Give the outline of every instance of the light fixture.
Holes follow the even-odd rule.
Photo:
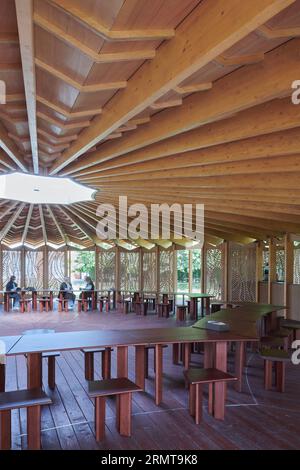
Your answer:
[[[75,182],[69,178],[65,178],[41,176],[15,172],[10,174],[0,176],[0,198],[34,204],[61,204],[66,205],[82,201],[89,201],[95,199],[95,190],[82,185]]]

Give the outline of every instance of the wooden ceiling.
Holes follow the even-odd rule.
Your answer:
[[[216,244],[225,239],[243,242],[281,236],[286,232],[300,234],[300,107],[291,103],[292,82],[300,78],[300,0],[127,0],[0,0],[0,77],[7,85],[7,103],[0,106],[0,172],[6,173],[14,170],[46,175],[67,176],[99,190],[96,202],[66,206],[34,206],[2,200],[0,215],[0,240],[10,246],[24,243],[36,247],[46,242],[58,245],[72,243],[87,247],[96,243],[97,203],[104,202],[117,204],[119,195],[127,195],[130,203],[205,203],[205,233],[208,241]]]

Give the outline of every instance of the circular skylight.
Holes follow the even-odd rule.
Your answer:
[[[10,174],[0,176],[0,198],[35,204],[61,204],[66,205],[82,201],[89,201],[94,199],[96,192],[95,190],[79,184],[68,178],[48,177],[15,172]]]

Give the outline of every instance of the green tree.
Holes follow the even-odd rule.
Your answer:
[[[74,272],[84,273],[88,275],[93,279],[95,279],[95,253],[90,251],[81,251],[83,252],[79,252],[75,260],[74,261],[74,268],[73,272],[76,273]]]

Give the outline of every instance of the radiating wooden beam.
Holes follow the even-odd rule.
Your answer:
[[[37,135],[36,97],[36,82],[34,60],[34,43],[33,20],[33,0],[15,0],[19,36],[20,40],[20,49],[22,64],[25,92],[27,112],[29,131],[30,135],[33,169],[35,174],[39,174],[38,144]]]
[[[19,217],[25,206],[25,203],[17,204],[19,203],[14,203],[12,207],[17,207],[17,208],[13,213],[13,214],[0,232],[0,241],[2,241],[6,236],[12,227],[15,222]]]
[[[270,40],[279,39],[290,38],[299,37],[300,35],[300,27],[294,26],[296,27],[278,28],[270,28],[270,27],[266,25],[262,25],[258,28],[258,32],[265,37]]]
[[[8,134],[6,130],[2,124],[0,122],[0,146],[15,163],[19,168],[25,172],[27,172],[28,171],[24,161],[20,154],[18,149],[16,145],[8,136]]]
[[[94,145],[105,138],[123,124],[141,112],[171,89],[179,85],[190,76],[262,24],[291,4],[294,0],[256,0],[249,2],[240,9],[240,1],[217,0],[213,3],[208,0],[204,0],[177,28],[175,38],[163,44],[159,49],[155,58],[142,66],[136,74],[129,80],[127,88],[122,94],[116,94],[107,105],[105,115],[95,118],[93,124],[88,131],[82,132],[80,137],[53,167],[51,174],[56,173]]]
[[[85,127],[87,127],[90,125],[90,121],[86,120],[86,121],[65,122],[40,111],[37,112],[37,117],[46,121],[50,124],[60,128],[60,129],[67,130],[77,129]]]
[[[84,10],[79,9],[70,2],[58,0],[50,0],[50,3],[60,8],[67,14],[86,27],[107,41],[130,41],[161,40],[168,39],[174,36],[176,32],[172,29],[152,29],[130,30],[117,30],[109,29],[97,19],[92,16],[85,13]]]
[[[89,116],[90,117],[102,113],[102,109],[100,108],[90,109],[79,111],[69,111],[54,103],[38,95],[37,96],[37,101],[47,107],[64,116],[68,119],[73,119],[85,117]]]
[[[67,31],[52,23],[38,14],[34,14],[34,23],[46,31],[52,34],[57,38],[66,44],[78,50],[96,63],[111,63],[128,61],[152,59],[155,55],[155,49],[148,49],[119,52],[113,52],[109,53],[105,52],[97,52],[83,44],[83,43],[67,32]]]
[[[55,77],[56,78],[63,81],[68,85],[76,89],[81,93],[94,93],[103,91],[116,90],[126,88],[128,82],[124,81],[110,82],[106,82],[89,85],[83,85],[79,82],[75,80],[70,76],[69,76],[48,64],[40,59],[36,58],[35,61],[35,65],[39,68]]]
[[[215,62],[225,67],[240,66],[255,64],[263,61],[265,56],[264,53],[258,53],[256,54],[247,55],[235,56],[231,56],[229,57],[225,55],[221,55],[216,58]]]
[[[40,218],[42,230],[43,236],[43,240],[46,245],[48,241],[47,231],[44,217],[43,210],[43,206],[40,204],[38,205]]]
[[[34,205],[32,204],[30,204],[28,210],[27,216],[25,224],[23,231],[21,243],[22,243],[23,246],[26,241],[28,230],[30,226],[30,223],[32,215]]]
[[[213,84],[212,82],[208,82],[206,83],[195,84],[187,85],[182,85],[174,87],[174,91],[181,95],[210,90],[212,88]]]

